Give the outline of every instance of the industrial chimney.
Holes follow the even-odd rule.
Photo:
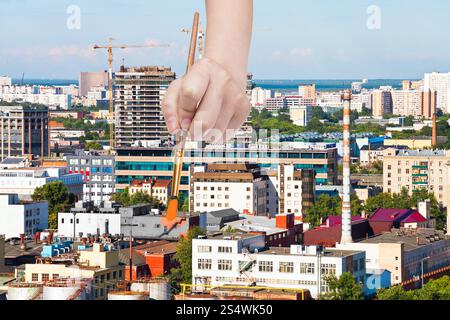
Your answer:
[[[343,188],[342,211],[342,221],[341,244],[352,243],[351,226],[351,203],[350,194],[351,190],[350,171],[350,166],[351,162],[350,155],[350,142],[351,103],[351,99],[352,95],[350,90],[345,90],[342,95],[343,103]]]
[[[432,147],[435,147],[437,144],[437,128],[436,109],[434,109],[432,119]]]

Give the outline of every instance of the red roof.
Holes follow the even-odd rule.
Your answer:
[[[336,225],[341,225],[342,223],[342,216],[340,215],[336,216],[328,216],[325,221],[321,224],[321,227],[332,227]],[[362,220],[366,219],[360,216],[351,216],[352,222]]]
[[[392,208],[384,209],[386,208],[381,208],[376,210],[373,215],[369,219],[370,221],[389,222],[406,222],[410,223],[417,222],[423,222],[427,220],[416,210],[408,209],[398,209]]]
[[[153,186],[155,187],[159,187],[168,188],[171,183],[171,180],[157,180],[154,184]]]
[[[426,218],[421,215],[418,211],[412,211],[414,212],[401,221],[403,223],[415,223],[426,222],[427,220]]]

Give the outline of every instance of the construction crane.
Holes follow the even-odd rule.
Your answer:
[[[159,44],[154,44],[132,45],[113,45],[114,38],[108,38],[108,45],[99,45],[95,44],[93,47],[94,50],[101,49],[106,49],[108,54],[108,58],[109,88],[109,114],[108,119],[110,131],[110,146],[111,152],[115,148],[114,137],[114,112],[113,89],[113,49],[141,48],[158,47],[169,47],[169,45]]]
[[[201,59],[202,59],[204,52],[204,40],[205,34],[203,31],[203,29],[201,24],[199,21],[198,28],[198,34],[197,36],[198,40],[197,44],[198,50],[198,58]],[[184,28],[180,31],[187,34],[188,34],[192,31],[189,29]]]

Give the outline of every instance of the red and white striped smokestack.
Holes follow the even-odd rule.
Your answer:
[[[343,188],[342,211],[342,223],[341,244],[352,243],[351,226],[351,202],[350,195],[351,191],[350,170],[351,159],[350,154],[350,139],[351,107],[351,99],[352,95],[350,90],[345,90],[342,95],[343,103]]]

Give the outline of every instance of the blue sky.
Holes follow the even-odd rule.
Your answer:
[[[425,1],[419,0],[255,0],[254,30],[249,70],[259,79],[346,79],[369,78],[420,78],[425,71],[450,71],[450,0]],[[179,75],[183,72],[186,58],[188,36],[180,32],[181,28],[191,27],[193,10],[200,10],[204,21],[203,0],[0,0],[0,73],[20,77],[24,71],[26,78],[53,78],[76,79],[79,72],[106,69],[106,52],[95,52],[89,48],[94,43],[103,43],[111,36],[117,39],[116,43],[140,44],[156,42],[170,44],[171,48],[132,49],[125,51],[116,51],[115,66],[119,66],[124,57],[126,65],[171,65]],[[72,31],[65,26],[69,16],[66,12],[69,5],[77,5],[81,10],[81,29]],[[381,10],[381,30],[369,30],[366,25],[369,16],[366,11],[370,5],[377,5]]]

